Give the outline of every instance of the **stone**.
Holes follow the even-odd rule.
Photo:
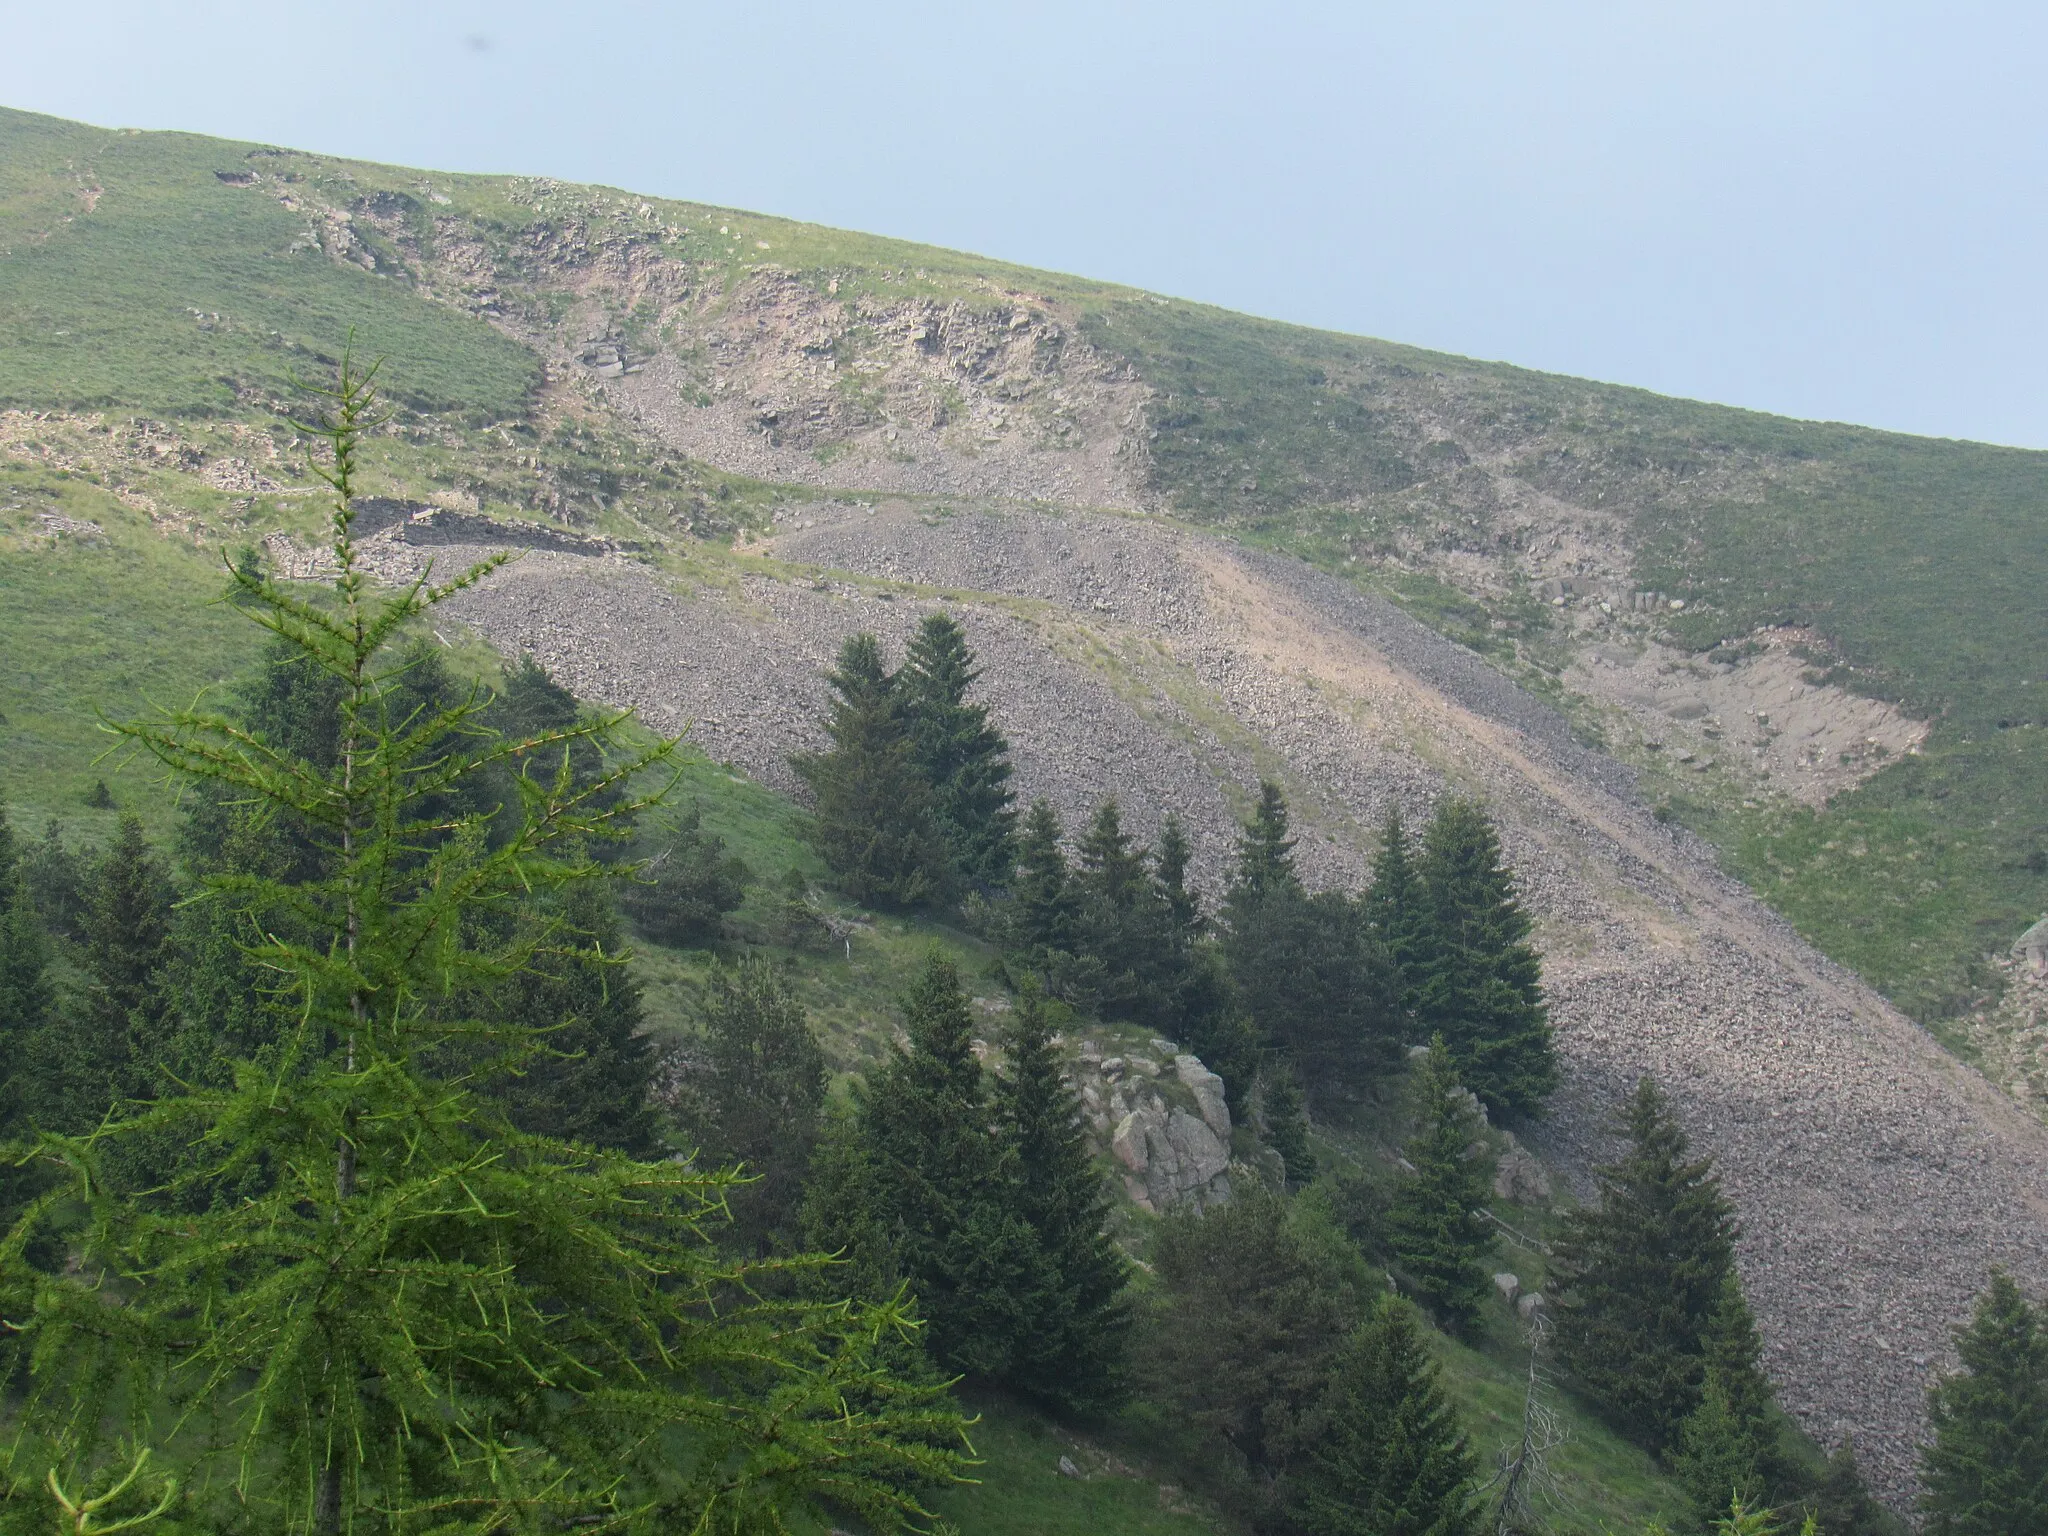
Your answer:
[[[1187,1053],[1174,1057],[1175,1071],[1180,1080],[1194,1095],[1203,1121],[1217,1137],[1227,1143],[1232,1129],[1224,1083],[1220,1076],[1207,1068],[1197,1057]]]
[[[1491,1276],[1494,1286],[1508,1304],[1513,1305],[1520,1294],[1520,1282],[1518,1276],[1510,1272],[1499,1272]]]
[[[1520,1204],[1532,1204],[1548,1200],[1553,1192],[1550,1181],[1542,1166],[1525,1148],[1511,1139],[1508,1147],[1497,1159],[1492,1187],[1495,1197]]]
[[[2027,930],[2014,944],[2011,952],[2014,958],[2023,960],[2035,975],[2048,974],[2048,917],[2044,917]]]
[[[1068,1456],[1062,1455],[1059,1459],[1057,1465],[1058,1472],[1061,1476],[1078,1480],[1082,1475],[1075,1463]]]

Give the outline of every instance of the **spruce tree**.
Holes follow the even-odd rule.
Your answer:
[[[1310,1123],[1305,1095],[1293,1063],[1284,1053],[1268,1053],[1257,1073],[1254,1122],[1266,1143],[1282,1157],[1285,1179],[1290,1186],[1304,1185],[1315,1177],[1318,1167],[1310,1142]]]
[[[1382,961],[1388,967],[1391,992],[1404,1019],[1412,1017],[1418,1005],[1418,990],[1428,957],[1429,916],[1422,887],[1399,808],[1388,810],[1375,858],[1373,878],[1363,902],[1366,924],[1377,942]]]
[[[1411,1308],[1397,1298],[1383,1297],[1336,1359],[1303,1454],[1289,1479],[1288,1513],[1304,1536],[1477,1536],[1482,1514],[1475,1499],[1476,1461]]]
[[[941,897],[951,886],[948,852],[935,815],[932,791],[920,771],[904,708],[874,635],[862,632],[846,640],[829,681],[835,694],[826,728],[832,744],[827,752],[794,756],[792,765],[810,788],[815,800],[815,837],[818,850],[856,902],[895,909],[918,906]]]
[[[1415,1171],[1399,1186],[1388,1218],[1388,1238],[1399,1269],[1423,1304],[1450,1331],[1470,1329],[1490,1284],[1484,1260],[1493,1247],[1491,1234],[1475,1212],[1486,1200],[1488,1186],[1484,1167],[1470,1150],[1481,1126],[1441,1036],[1418,1062],[1414,1088],[1420,1123],[1405,1152]]]
[[[2048,1325],[2007,1273],[1995,1270],[1967,1325],[1955,1334],[1961,1370],[1936,1383],[1928,1398],[1934,1440],[1921,1453],[1922,1506],[1930,1536],[2016,1536],[2048,1530]]]
[[[1420,871],[1429,928],[1414,997],[1419,1027],[1444,1036],[1465,1082],[1495,1114],[1536,1114],[1557,1082],[1554,1048],[1541,988],[1540,961],[1526,941],[1532,926],[1516,896],[1512,877],[1502,863],[1498,839],[1484,811],[1474,801],[1450,800],[1441,805],[1426,833]]]
[[[1164,816],[1152,860],[1154,909],[1158,931],[1147,1023],[1185,1044],[1223,1077],[1232,1115],[1240,1122],[1246,1119],[1259,1065],[1258,1038],[1243,1013],[1230,1011],[1227,982],[1219,954],[1206,939],[1210,926],[1199,892],[1187,882],[1192,853],[1180,816],[1170,811]]]
[[[1105,1228],[1111,1206],[1084,1134],[1079,1100],[1064,1079],[1054,1049],[1043,996],[1034,985],[1026,985],[1014,1010],[1005,1040],[1008,1068],[994,1091],[998,1123],[1016,1158],[1017,1207],[1036,1237],[1038,1268],[1029,1302],[1030,1321],[1022,1330],[1007,1380],[1018,1390],[1067,1410],[1090,1411],[1111,1406],[1123,1396],[1131,1315],[1125,1294],[1130,1268]]]
[[[762,956],[715,968],[697,1021],[701,1049],[684,1083],[687,1096],[681,1131],[697,1146],[700,1161],[740,1166],[753,1182],[731,1192],[736,1237],[761,1253],[795,1246],[797,1208],[818,1137],[829,1071],[806,1014],[786,979]]]
[[[1016,1360],[1041,1264],[1034,1235],[1016,1205],[1016,1155],[995,1138],[986,1081],[972,1047],[971,1019],[955,967],[934,951],[903,1003],[909,1041],[872,1080],[862,1101],[862,1126],[896,1261],[929,1320],[931,1354],[944,1368],[987,1379],[1005,1380]]]
[[[531,963],[461,1002],[477,1014],[532,1031],[539,1048],[502,1071],[481,1075],[477,1089],[497,1102],[521,1132],[646,1158],[660,1150],[661,1136],[649,1097],[655,1070],[653,1043],[645,1033],[640,985],[625,965],[626,950],[608,890],[597,882],[580,882],[545,900],[522,902],[510,908],[512,926],[497,942],[526,946]]]
[[[0,1136],[12,1135],[33,1102],[34,1085],[24,1080],[49,1017],[53,999],[48,974],[48,943],[22,858],[4,810],[0,806]]]
[[[1753,1505],[1764,1500],[1780,1479],[1772,1391],[1760,1367],[1762,1345],[1736,1273],[1730,1269],[1704,1339],[1701,1401],[1681,1426],[1675,1467],[1702,1526],[1726,1511],[1733,1496]]]
[[[1118,804],[1113,798],[1101,804],[1078,848],[1076,948],[1091,963],[1099,1012],[1108,1019],[1142,1019],[1158,1025],[1163,953],[1169,941],[1165,930],[1166,914],[1151,879],[1146,852],[1133,844],[1122,826]]]
[[[231,1087],[173,1094],[86,1137],[44,1137],[38,1155],[60,1185],[31,1205],[0,1245],[1,1372],[28,1388],[13,1400],[1,1473],[8,1498],[98,1483],[176,1425],[204,1427],[165,1442],[183,1466],[186,1526],[291,1533],[385,1530],[754,1530],[823,1523],[820,1498],[891,1530],[919,1520],[914,1488],[958,1466],[959,1416],[931,1389],[890,1374],[877,1355],[914,1320],[902,1309],[763,1300],[751,1268],[719,1259],[709,1242],[731,1179],[667,1161],[641,1162],[522,1132],[464,1083],[428,1077],[421,1064],[457,1034],[530,1060],[543,1043],[526,1024],[448,1016],[449,993],[517,975],[548,940],[524,931],[502,946],[469,944],[474,913],[605,877],[585,851],[626,810],[594,812],[567,774],[521,784],[519,826],[494,842],[474,815],[428,846],[420,803],[491,767],[502,749],[450,750],[471,735],[473,705],[401,722],[384,706],[393,638],[500,562],[376,598],[350,536],[357,444],[370,423],[366,381],[345,357],[331,424],[335,582],[323,595],[237,572],[238,606],[340,684],[337,764],[323,767],[220,715],[186,711],[117,728],[176,774],[212,780],[314,827],[332,862],[314,881],[219,875],[209,885],[258,911],[295,910],[306,936],[266,935],[251,946],[296,992],[298,1028],[274,1064],[239,1063]],[[195,1155],[160,1202],[128,1200],[99,1170],[123,1140],[178,1135]],[[617,766],[617,783],[668,760],[667,743]],[[208,1205],[180,1197],[224,1186],[248,1195]],[[618,719],[578,725],[593,740],[618,737]],[[100,1276],[122,1276],[121,1306],[109,1307]]]
[[[1056,995],[1072,968],[1080,915],[1080,901],[1063,843],[1063,828],[1051,804],[1042,798],[1033,802],[1024,820],[1011,887],[1006,936],[1028,966],[1045,974]]]
[[[1229,1204],[1198,1213],[1183,1206],[1159,1223],[1152,1255],[1156,1280],[1142,1361],[1149,1392],[1198,1437],[1196,1451],[1208,1480],[1253,1514],[1260,1529],[1280,1526],[1280,1479],[1298,1454],[1330,1381],[1331,1366],[1361,1314],[1360,1272],[1339,1233],[1315,1230],[1315,1208],[1254,1187],[1240,1190]]]
[[[1241,831],[1234,875],[1222,909],[1222,950],[1236,1002],[1268,1046],[1290,1058],[1313,1101],[1321,1108],[1354,1098],[1384,1076],[1396,1062],[1394,1017],[1385,968],[1376,955],[1357,904],[1339,891],[1306,895],[1294,868],[1286,804],[1276,786],[1266,783],[1255,815]]]
[[[57,1061],[53,1063],[64,1084],[64,1121],[75,1129],[90,1123],[123,1096],[148,1096],[157,1088],[155,1060],[167,1042],[170,1000],[167,989],[172,890],[166,870],[148,844],[139,818],[124,814],[111,844],[91,873],[85,892],[84,932],[79,958],[87,980],[82,994],[55,1030]]]
[[[1659,1453],[1675,1446],[1680,1426],[1700,1401],[1707,1341],[1733,1265],[1734,1216],[1709,1159],[1689,1159],[1689,1142],[1655,1081],[1645,1076],[1626,1107],[1620,1128],[1629,1143],[1621,1161],[1594,1170],[1600,1200],[1570,1217],[1556,1249],[1558,1352],[1591,1398],[1623,1433]]]
[[[1238,901],[1256,902],[1283,890],[1299,890],[1300,884],[1293,860],[1294,841],[1290,834],[1290,817],[1282,790],[1271,781],[1261,781],[1259,802],[1240,834],[1232,893]]]
[[[909,716],[918,765],[933,794],[936,817],[948,844],[957,878],[968,885],[999,886],[1007,881],[1015,855],[1015,814],[1007,740],[991,722],[988,705],[967,702],[966,693],[980,675],[962,626],[948,614],[934,614],[924,618],[896,680]]]
[[[1853,1441],[1847,1440],[1828,1456],[1825,1473],[1808,1506],[1823,1536],[1889,1536],[1893,1527],[1885,1511],[1872,1496],[1862,1474]]]

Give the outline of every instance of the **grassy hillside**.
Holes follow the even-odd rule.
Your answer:
[[[391,357],[393,484],[632,532],[637,521],[723,537],[787,495],[682,458],[589,397],[553,385],[541,354],[560,344],[583,284],[601,279],[635,347],[660,349],[662,307],[682,292],[715,308],[756,270],[786,271],[816,294],[989,303],[1014,290],[1065,308],[1087,342],[1147,388],[1141,474],[1146,494],[1181,517],[1293,553],[1387,591],[1428,621],[1554,692],[1570,638],[1528,590],[1531,530],[1559,515],[1600,523],[1613,577],[1687,598],[1665,638],[1697,654],[1728,654],[1760,625],[1798,623],[1818,634],[1813,664],[1844,686],[1895,702],[1933,724],[1926,746],[1817,812],[1704,781],[1671,794],[1671,810],[1719,842],[1737,870],[1819,944],[1929,1021],[1969,1006],[1984,978],[1981,961],[2048,908],[2048,540],[2048,455],[1773,418],[1263,321],[971,256],[763,216],[525,178],[448,176],[182,135],[117,132],[0,110],[0,407],[268,425],[295,372],[316,371],[352,328],[362,349]],[[242,513],[252,527],[289,510],[260,502]]]

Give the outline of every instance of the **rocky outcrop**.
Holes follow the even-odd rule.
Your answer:
[[[1202,1210],[1230,1199],[1231,1123],[1222,1080],[1193,1055],[1176,1050],[1169,1041],[1151,1041],[1147,1047],[1106,1055],[1101,1044],[1091,1040],[1079,1046],[1069,1073],[1098,1144],[1117,1164],[1127,1196],[1141,1209],[1157,1213],[1188,1204]]]

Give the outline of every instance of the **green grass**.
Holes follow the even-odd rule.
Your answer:
[[[966,1405],[982,1419],[969,1433],[985,1464],[975,1473],[981,1486],[946,1490],[929,1500],[935,1512],[972,1536],[1192,1536],[1196,1533],[1233,1532],[1238,1528],[1177,1484],[1020,1404],[1001,1397],[970,1395]],[[1058,1470],[1061,1457],[1067,1458],[1082,1476],[1069,1478]]]
[[[304,245],[309,221],[259,188],[228,185],[215,173],[246,171],[252,147],[190,135],[111,132],[0,109],[0,405],[133,408],[178,415],[242,414],[255,402],[286,397],[293,373],[318,376],[352,330],[362,353],[391,356],[384,383],[391,398],[415,410],[494,420],[523,416],[539,375],[534,355],[479,320],[420,296],[400,266],[372,273]],[[320,191],[345,201],[353,190],[339,166],[323,175]]]
[[[18,827],[35,830],[52,815],[97,837],[115,813],[87,810],[82,799],[97,778],[106,777],[119,808],[137,813],[158,837],[167,832],[175,813],[171,793],[148,764],[96,761],[114,744],[99,719],[147,712],[152,702],[179,706],[239,673],[258,653],[256,628],[214,602],[225,584],[217,552],[158,533],[144,517],[85,479],[16,466],[0,458],[0,651],[9,661],[0,671],[0,790]],[[41,534],[40,512],[97,523],[105,533],[95,540]]]

